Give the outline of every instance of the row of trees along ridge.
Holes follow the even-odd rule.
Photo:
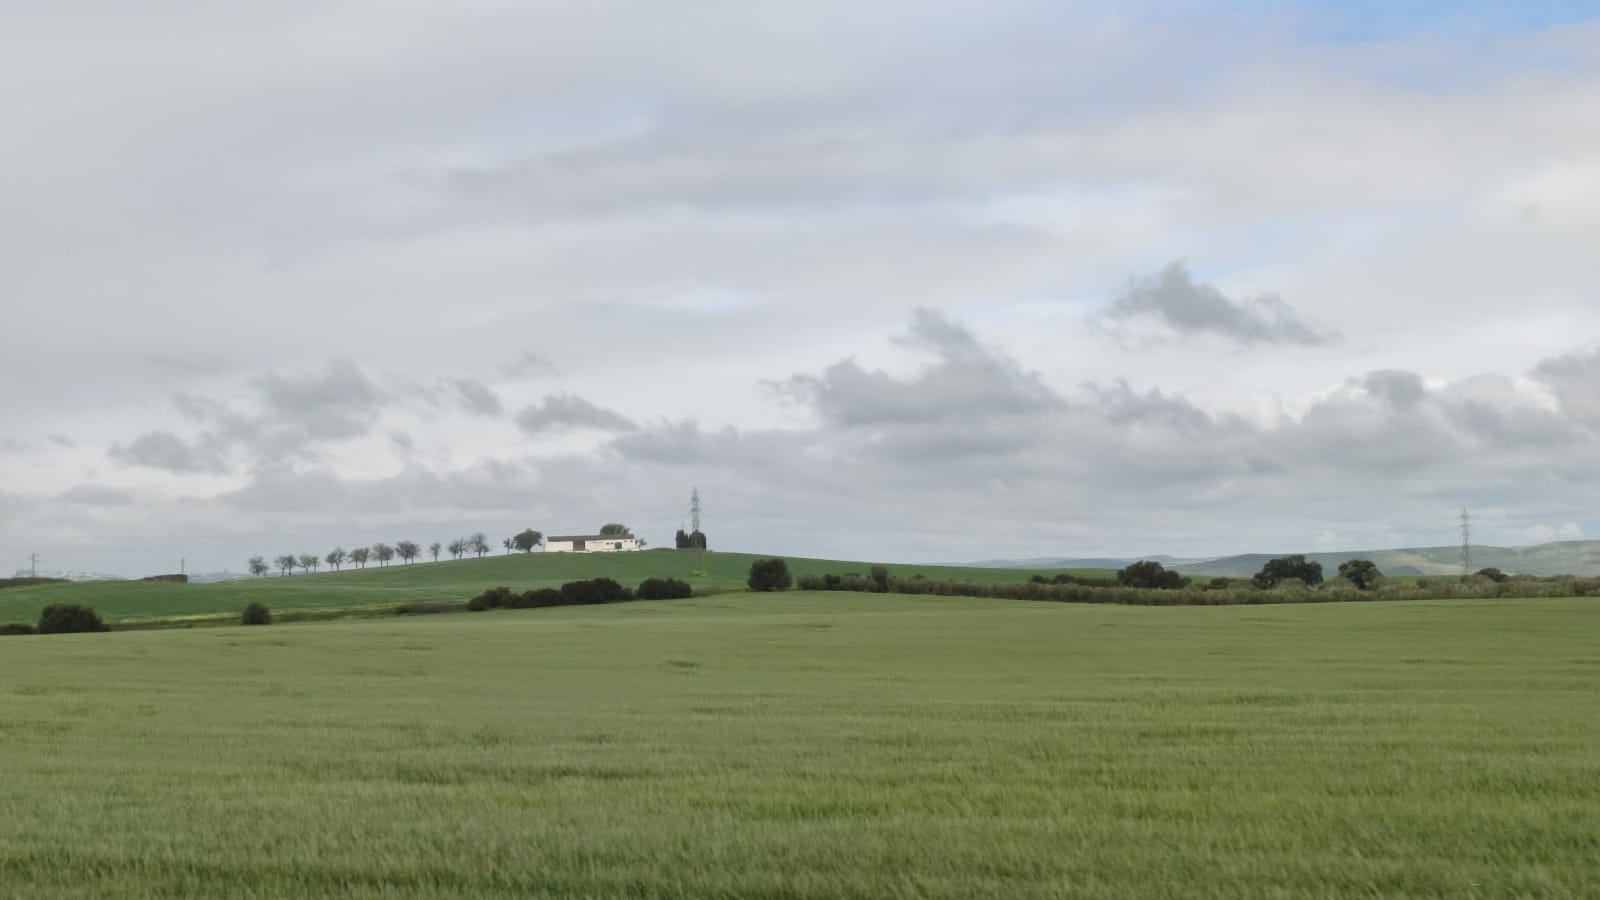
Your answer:
[[[264,556],[252,556],[247,563],[251,576],[264,577],[276,567],[280,575],[287,575],[298,569],[305,573],[319,571],[324,563],[336,572],[347,564],[364,569],[369,561],[385,567],[397,558],[408,565],[426,554],[437,562],[443,552],[458,560],[469,553],[481,558],[493,550],[490,540],[484,533],[479,532],[467,537],[458,538],[446,543],[434,541],[425,548],[416,542],[405,540],[392,545],[380,542],[369,547],[344,548],[339,546],[322,556],[313,553],[287,554],[275,557],[270,564]],[[531,552],[544,542],[544,534],[531,528],[503,540],[501,545],[508,554],[514,551]]]

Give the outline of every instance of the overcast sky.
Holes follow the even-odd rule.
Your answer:
[[[0,0],[0,300],[6,337],[0,379],[0,575],[41,554],[41,568],[137,574],[243,568],[246,558],[394,540],[580,531],[622,520],[653,544],[670,544],[698,484],[716,549],[911,561],[1155,553],[1194,555],[1449,543],[1464,505],[1485,544],[1600,536],[1600,11],[1587,2],[1265,3],[996,0],[569,2],[562,0],[287,0],[283,2]]]

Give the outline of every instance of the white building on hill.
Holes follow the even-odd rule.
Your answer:
[[[636,551],[641,549],[638,539],[629,533],[620,535],[581,535],[549,536],[545,542],[545,553],[574,553],[623,552]]]

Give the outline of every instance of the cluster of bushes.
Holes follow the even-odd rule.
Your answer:
[[[687,598],[693,595],[693,587],[685,581],[669,578],[650,578],[641,583],[636,590],[629,590],[611,578],[596,578],[565,583],[559,588],[542,588],[527,591],[519,594],[504,586],[489,589],[468,601],[466,608],[471,611],[483,611],[491,609],[518,609],[562,606],[607,604],[635,600],[659,600]]]
[[[247,626],[270,625],[272,621],[272,615],[268,607],[259,602],[251,602],[243,611],[241,617],[241,624]]]
[[[890,578],[882,567],[875,567],[871,578],[858,574],[801,576],[797,584],[803,590],[930,595],[1064,602],[1170,606],[1175,605],[1224,605],[1387,600],[1530,598],[1600,595],[1600,578],[1508,576],[1497,570],[1483,570],[1468,578],[1437,576],[1406,581],[1386,578],[1370,560],[1351,560],[1340,565],[1337,578],[1325,582],[1320,564],[1297,555],[1270,560],[1254,578],[1212,578],[1200,584],[1153,561],[1138,562],[1118,572],[1115,579],[1086,578],[1063,574],[1048,578],[1037,574],[1025,582],[978,583],[917,577],[906,579]]]

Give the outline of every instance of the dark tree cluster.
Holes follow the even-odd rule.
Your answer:
[[[1138,561],[1118,571],[1116,577],[1117,585],[1134,588],[1173,590],[1186,586],[1188,580],[1178,572],[1166,569],[1159,561]]]
[[[564,583],[560,588],[543,588],[531,590],[519,594],[504,586],[488,589],[470,600],[466,608],[474,612],[495,609],[519,609],[582,605],[596,605],[624,602],[636,599],[648,600],[680,599],[692,596],[694,590],[688,583],[675,579],[652,578],[644,581],[636,591],[631,591],[611,578],[595,578]],[[434,610],[401,610],[405,612]]]
[[[675,535],[675,548],[680,550],[691,549],[707,550],[707,537],[702,531],[687,532],[680,528]]]
[[[1292,580],[1301,582],[1308,587],[1323,584],[1323,570],[1320,563],[1308,560],[1302,555],[1293,555],[1274,559],[1267,562],[1253,580],[1254,586],[1261,589],[1272,589]]]
[[[1363,559],[1354,559],[1340,563],[1337,576],[1350,582],[1357,588],[1364,591],[1374,589],[1378,584],[1383,576],[1376,564],[1369,560]]]

